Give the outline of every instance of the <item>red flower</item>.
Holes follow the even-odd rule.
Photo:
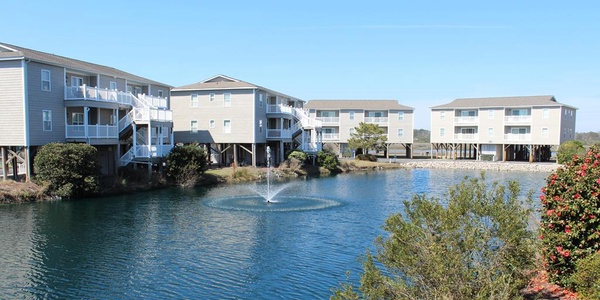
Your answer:
[[[596,182],[596,183],[600,185],[600,177]]]
[[[570,226],[567,225],[565,229],[565,233],[570,234],[571,232]]]
[[[570,255],[570,251],[568,250],[563,251],[561,254],[565,257],[569,257]]]
[[[561,250],[563,250],[561,246],[557,246],[556,249],[558,253],[559,251],[559,253],[563,251]]]
[[[550,216],[554,214],[554,210],[551,209],[547,211],[547,215]]]
[[[579,199],[581,197],[579,193],[578,193],[573,196],[575,199]]]

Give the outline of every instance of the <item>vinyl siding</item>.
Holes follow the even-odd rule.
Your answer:
[[[120,91],[126,91],[126,81],[125,79],[117,78],[111,77],[113,76],[100,75],[100,81],[98,85],[99,88],[105,89],[109,89],[110,87],[110,82],[116,82],[117,84],[117,90]]]
[[[257,90],[255,94],[254,105],[255,117],[254,124],[255,143],[266,143],[267,120],[267,116],[266,112],[268,104],[267,103],[267,96],[265,91],[261,90]],[[262,107],[259,106],[260,98],[261,93],[263,96],[263,100]],[[259,120],[262,120],[262,134],[260,131]]]
[[[486,144],[502,144],[504,139],[504,118],[505,116],[503,108],[482,108],[478,110],[478,118],[479,122],[478,131],[479,140],[475,142]],[[493,134],[491,137],[489,134],[489,128],[493,128]],[[489,116],[489,111],[491,110],[494,112],[492,117]]]
[[[13,146],[25,145],[24,129],[24,114],[23,107],[24,103],[23,86],[23,71],[21,66],[22,60],[16,61],[0,61],[0,145]]]
[[[388,143],[413,143],[413,136],[414,132],[413,127],[413,111],[408,110],[402,111],[393,110],[388,112],[388,118],[389,130]],[[403,137],[398,137],[398,129],[403,129]],[[399,112],[403,112],[403,120],[399,120]]]
[[[431,143],[449,143],[453,142],[454,136],[454,110],[432,110],[431,115]],[[444,128],[445,132],[444,136],[440,136],[440,128]],[[445,112],[444,119],[441,119],[441,112]]]
[[[65,119],[64,96],[64,70],[63,68],[32,62],[27,63],[28,86],[29,120],[30,144],[34,146],[38,146],[53,142],[65,142]],[[51,91],[42,91],[41,86],[41,69],[49,70],[51,73]],[[52,113],[52,131],[43,131],[43,121],[42,110],[50,110]]]
[[[180,142],[187,143],[191,142],[210,143],[254,143],[254,136],[255,130],[254,117],[256,113],[254,110],[254,104],[255,100],[252,89],[247,89],[243,90],[231,90],[199,91],[195,92],[185,91],[172,92],[171,99],[171,108],[173,112],[175,138],[175,142]],[[198,107],[190,107],[190,94],[198,94]],[[191,120],[197,120],[199,132],[194,134],[190,132],[190,124]],[[224,107],[224,93],[231,93],[231,107]],[[231,133],[224,133],[223,129],[224,120],[231,120]],[[215,128],[209,128],[209,120],[215,119]],[[212,91],[215,95],[214,101],[209,101],[209,95]]]

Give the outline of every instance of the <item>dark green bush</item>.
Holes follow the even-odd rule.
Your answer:
[[[288,159],[295,159],[301,162],[305,162],[308,158],[308,155],[304,152],[300,150],[295,150],[291,152],[290,152],[288,156]]]
[[[183,187],[192,187],[196,185],[206,169],[207,163],[207,156],[205,151],[196,143],[174,147],[167,157],[167,176],[172,182]]]
[[[377,161],[377,157],[375,155],[371,154],[360,154],[356,155],[355,159],[358,160],[368,161],[375,162]]]
[[[595,253],[576,262],[576,270],[573,276],[573,282],[579,296],[583,299],[600,299],[600,253]]]
[[[546,186],[542,189],[543,193],[540,197],[542,205],[542,213],[540,227],[540,237],[543,244],[542,253],[550,280],[564,286],[572,287],[570,278],[575,269],[576,261],[600,250],[600,153],[598,147],[592,146],[583,156],[574,155],[569,163],[560,168],[546,179]]]
[[[35,157],[34,163],[35,181],[46,186],[49,193],[53,195],[67,198],[88,196],[98,193],[99,189],[100,166],[97,160],[97,149],[87,144],[78,144],[70,143],[66,144],[58,143],[51,143],[41,147]]]
[[[561,164],[567,163],[571,161],[574,155],[581,155],[585,153],[585,148],[580,141],[572,140],[574,141],[569,141],[565,142],[559,146],[557,153],[557,162]]]
[[[317,153],[317,162],[319,166],[324,168],[330,171],[335,170],[339,167],[339,162],[336,154],[328,150],[324,150]]]
[[[363,271],[358,289],[351,284],[342,284],[340,289],[334,291],[333,299],[520,299],[519,290],[526,286],[534,266],[535,252],[535,235],[529,230],[528,221],[532,212],[531,194],[523,204],[518,183],[510,182],[507,187],[494,183],[488,186],[482,174],[481,179],[466,179],[460,184],[449,189],[449,195],[444,200],[415,195],[411,201],[404,201],[404,212],[390,215],[383,228],[388,234],[376,238],[376,255],[367,252],[363,261]]]

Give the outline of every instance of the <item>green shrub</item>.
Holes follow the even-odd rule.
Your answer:
[[[338,159],[336,154],[330,151],[326,150],[322,151],[319,151],[317,155],[317,162],[319,166],[324,168],[330,171],[338,169],[339,163]]]
[[[97,160],[97,149],[87,144],[78,144],[70,143],[66,144],[58,143],[51,143],[41,147],[35,157],[34,164],[34,170],[36,174],[35,180],[40,183],[45,185],[48,191],[51,195],[68,198],[88,196],[98,193],[99,187],[100,166]]]
[[[174,147],[167,157],[167,176],[174,183],[183,187],[191,187],[195,186],[206,169],[207,163],[207,157],[205,151],[196,143]]]
[[[375,162],[377,161],[377,157],[375,155],[371,154],[359,154],[354,158],[357,160],[368,161]]]
[[[567,163],[571,161],[574,155],[581,155],[585,153],[585,149],[582,143],[579,141],[572,140],[574,141],[569,141],[565,142],[559,146],[557,153],[557,162],[561,164]]]
[[[481,160],[484,161],[492,161],[494,157],[494,155],[490,154],[481,154],[480,157]]]
[[[295,159],[301,162],[305,162],[308,158],[308,155],[304,152],[300,150],[294,150],[288,154],[288,159]]]
[[[546,178],[546,186],[542,189],[543,193],[540,197],[542,205],[542,211],[540,227],[540,237],[543,243],[542,252],[550,280],[565,286],[571,286],[570,277],[574,273],[576,261],[600,250],[600,156],[599,149],[594,146],[582,156],[574,155],[571,161]]]
[[[584,299],[600,299],[600,253],[597,252],[585,258],[579,260],[576,264],[576,270],[572,277],[574,285],[579,296]]]
[[[376,254],[366,253],[363,262],[363,271],[358,289],[349,283],[342,284],[340,289],[334,291],[333,299],[518,299],[520,289],[526,285],[534,265],[535,249],[535,235],[528,228],[528,221],[531,214],[531,192],[525,204],[520,199],[519,183],[510,182],[507,187],[494,183],[488,187],[482,174],[481,179],[466,179],[461,183],[449,189],[449,194],[444,200],[417,195],[410,201],[404,201],[404,211],[390,216],[383,227],[388,233],[385,238],[381,236],[376,239]]]

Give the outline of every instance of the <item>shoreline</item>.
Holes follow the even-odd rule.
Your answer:
[[[531,163],[527,162],[500,162],[478,161],[454,160],[426,159],[403,159],[395,162],[408,168],[441,169],[456,169],[479,170],[483,170],[504,171],[508,172],[512,171],[533,172],[545,172],[550,173],[555,171],[563,165],[552,162],[535,162]]]

